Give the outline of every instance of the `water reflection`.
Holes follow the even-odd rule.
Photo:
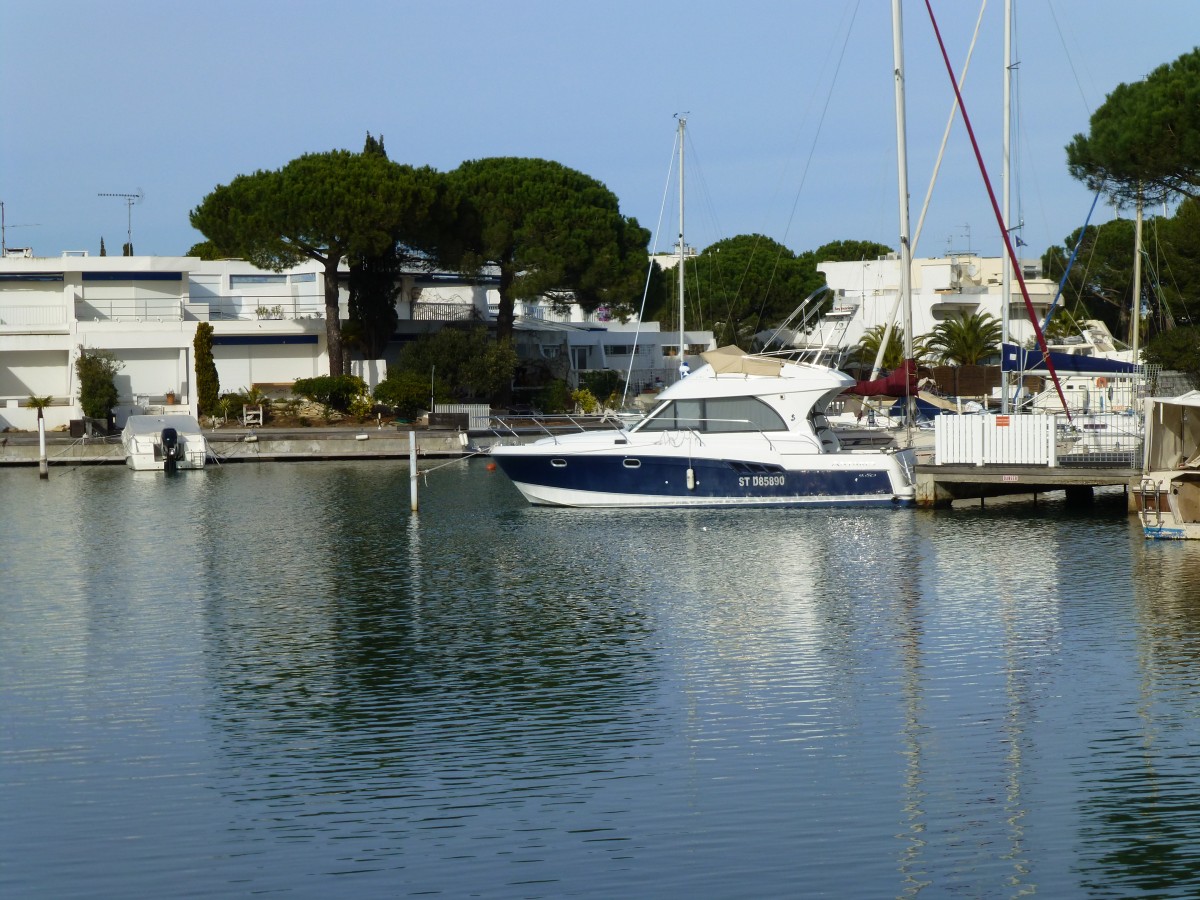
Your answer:
[[[1195,758],[1195,726],[1200,708],[1200,547],[1191,542],[1147,542],[1133,531],[1129,551],[1133,560],[1132,590],[1136,620],[1136,646],[1128,649],[1137,659],[1138,680],[1123,692],[1121,707],[1090,732],[1088,765],[1080,767],[1079,776],[1087,788],[1081,837],[1087,850],[1083,882],[1093,889],[1119,887],[1147,896],[1188,896],[1200,885],[1200,839],[1193,828],[1200,808],[1200,765]]]
[[[1011,504],[949,511],[582,511],[533,509],[479,465],[443,471],[423,486],[421,515],[410,516],[405,465],[228,466],[171,480],[110,469],[53,477],[48,485],[0,471],[0,487],[25,516],[0,520],[0,551],[10,563],[0,584],[0,708],[9,731],[0,748],[0,788],[22,818],[0,877],[2,893],[164,895],[184,872],[195,892],[254,891],[618,896],[632,894],[777,895],[851,896],[1190,895],[1200,882],[1190,822],[1197,806],[1199,547],[1144,543],[1120,509],[1078,514],[1054,504]],[[81,862],[56,866],[64,847]]]

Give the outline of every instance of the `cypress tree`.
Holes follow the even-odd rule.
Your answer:
[[[200,414],[214,415],[218,407],[219,391],[219,379],[212,352],[213,340],[213,328],[209,322],[201,322],[197,325],[193,344],[197,396]]]

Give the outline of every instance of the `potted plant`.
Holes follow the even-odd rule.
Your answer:
[[[176,405],[177,395],[173,389],[169,389],[165,394],[165,404],[169,406]]]

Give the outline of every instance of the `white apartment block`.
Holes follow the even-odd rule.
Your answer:
[[[832,308],[814,324],[810,332],[795,335],[796,346],[852,349],[870,329],[886,324],[895,314],[895,328],[903,326],[903,315],[897,303],[900,287],[901,265],[897,255],[856,262],[824,262],[817,264],[834,296]],[[1001,322],[1004,313],[1001,258],[957,253],[946,257],[914,259],[912,267],[912,309],[914,338],[928,335],[942,322],[962,314],[988,313]],[[1021,260],[1021,268],[1034,310],[1040,322],[1045,317],[1058,285],[1042,276],[1040,260]],[[1009,314],[1010,342],[1024,345],[1033,339],[1034,333],[1015,275],[1012,280]]]
[[[0,429],[33,430],[37,414],[23,406],[30,396],[51,396],[46,425],[53,430],[81,417],[74,364],[82,348],[110,350],[123,364],[116,381],[121,403],[115,411],[118,425],[132,412],[161,407],[196,414],[193,343],[197,323],[207,320],[214,329],[214,354],[222,391],[283,384],[328,372],[323,273],[318,263],[308,262],[281,272],[263,271],[242,260],[203,261],[194,257],[115,257],[69,252],[55,258],[10,252],[0,259]],[[547,303],[517,303],[516,346],[523,359],[554,360],[561,375],[576,384],[581,371],[612,368],[636,385],[673,379],[677,338],[657,333],[657,323],[611,322],[602,310],[586,317],[576,308],[567,314],[554,313]],[[400,324],[388,355],[418,335],[454,323],[493,321],[499,300],[494,279],[467,280],[447,272],[405,274],[397,306]],[[352,360],[352,368],[373,386],[386,375],[386,360]],[[687,336],[696,351],[711,349],[711,333]],[[341,318],[347,317],[347,291],[343,280]]]

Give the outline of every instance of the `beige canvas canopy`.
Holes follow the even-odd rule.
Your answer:
[[[783,368],[783,360],[745,354],[738,346],[730,345],[700,354],[704,361],[710,365],[715,373],[737,373],[749,375],[778,376]]]

